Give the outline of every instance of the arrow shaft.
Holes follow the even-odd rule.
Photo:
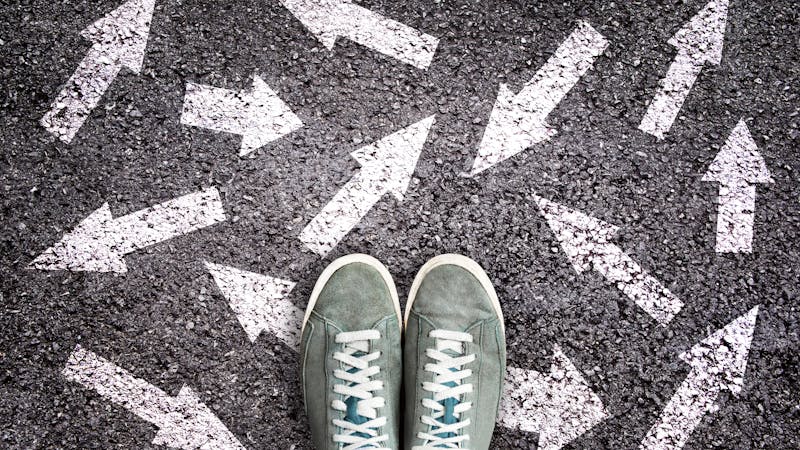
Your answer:
[[[720,187],[718,202],[717,226],[716,235],[716,252],[721,253],[752,252],[752,247],[756,189],[755,185],[743,184],[725,184]]]
[[[251,101],[249,95],[226,89],[194,83],[187,83],[181,119],[181,123],[213,130],[237,134],[244,134],[248,128],[248,123],[251,119],[248,113],[248,105]]]
[[[653,100],[649,106],[640,124],[639,129],[660,139],[669,131],[702,69],[704,63],[694,58],[687,52],[680,50],[674,61],[670,66],[665,77],[661,82],[658,90]]]

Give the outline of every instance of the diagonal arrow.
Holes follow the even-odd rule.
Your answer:
[[[304,313],[285,298],[295,286],[294,282],[271,277],[226,266],[205,262],[206,268],[212,275],[218,288],[228,301],[251,342],[254,342],[263,330],[273,334],[296,350],[300,343],[300,327]]]
[[[752,253],[753,230],[756,190],[754,183],[774,183],[764,160],[760,154],[745,122],[741,120],[737,125],[721,150],[717,155],[701,181],[716,182],[720,184],[718,200],[719,207],[717,215],[716,253]]]
[[[327,49],[332,50],[338,37],[345,37],[355,42],[420,69],[427,69],[431,62],[439,40],[435,37],[423,33],[418,30],[375,13],[365,8],[355,5],[349,0],[279,0]]]
[[[546,118],[593,65],[596,58],[604,52],[608,45],[608,41],[588,23],[582,21],[530,81],[515,95],[506,84],[501,84],[496,102],[492,111],[470,174],[473,176],[521,152],[532,145],[550,139],[556,132],[547,125]]]
[[[259,76],[254,76],[252,91],[236,91],[194,83],[187,83],[181,119],[182,124],[242,135],[240,155],[244,156],[268,143],[294,131],[302,127],[303,123],[264,81]]]
[[[683,308],[683,303],[663,285],[645,271],[617,246],[610,242],[619,228],[602,221],[534,195],[536,202],[577,273],[581,273],[592,268],[610,281],[616,283],[617,287],[661,325],[666,325]]]
[[[704,65],[709,64],[719,65],[721,61],[727,20],[728,0],[712,0],[667,42],[678,49],[677,54],[639,126],[639,129],[660,139],[669,131]]]
[[[658,421],[648,432],[640,446],[640,450],[680,450],[686,443],[694,430],[700,423],[705,415],[716,410],[715,402],[723,388],[738,396],[743,386],[746,366],[759,308],[755,307],[747,313],[716,332],[679,357],[691,367],[689,374],[665,407]]]
[[[126,273],[127,269],[123,256],[143,248],[225,221],[226,217],[217,188],[211,188],[183,196],[116,219],[113,218],[107,202],[81,222],[71,233],[67,233],[60,241],[37,257],[31,264],[33,268],[47,270],[64,270]]]
[[[581,374],[558,346],[554,346],[553,362],[548,374],[509,366],[504,385],[504,392],[499,411],[498,423],[506,427],[539,434],[538,450],[557,450],[563,447],[605,419],[608,415],[601,400],[590,388]]]
[[[66,143],[70,143],[75,135],[123,67],[138,74],[141,70],[154,7],[154,0],[129,0],[107,15],[83,30],[81,35],[94,43],[91,48],[53,102],[50,109],[41,120],[41,124],[51,133]]]
[[[76,382],[87,388],[94,390],[103,397],[125,408],[144,420],[160,428],[153,441],[153,445],[163,445],[173,448],[190,450],[199,448],[211,450],[215,449],[222,450],[245,449],[239,441],[198,397],[190,387],[183,386],[177,396],[171,398],[165,392],[141,379],[133,377],[130,373],[97,355],[77,345],[71,354],[61,374],[70,381]]]
[[[322,256],[330,252],[347,233],[363,218],[376,202],[390,191],[398,200],[402,200],[409,184],[430,128],[434,122],[434,116],[430,116],[408,127],[394,133],[373,144],[360,148],[351,154],[362,167],[357,173],[312,220],[302,231],[299,238],[307,247]]]

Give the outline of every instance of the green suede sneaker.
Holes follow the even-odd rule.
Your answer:
[[[506,352],[503,317],[497,296],[487,275],[476,262],[464,256],[448,254],[435,257],[421,268],[412,285],[405,313],[404,377],[405,387],[404,447],[413,450],[452,448],[488,450],[495,423],[505,374]]]
[[[400,306],[395,286],[387,269],[377,260],[366,255],[354,254],[337,259],[326,268],[315,285],[304,317],[300,350],[304,399],[314,445],[319,450],[398,449],[400,436],[400,392],[402,373]]]

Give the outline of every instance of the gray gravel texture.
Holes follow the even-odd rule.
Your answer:
[[[0,448],[151,448],[156,428],[59,374],[77,342],[173,395],[187,383],[247,448],[309,448],[295,353],[265,333],[252,345],[201,262],[205,260],[298,281],[291,300],[302,309],[316,277],[330,259],[355,251],[375,255],[391,269],[401,292],[407,292],[417,268],[436,253],[461,252],[481,262],[495,283],[506,315],[510,365],[546,372],[554,345],[558,343],[602,399],[611,417],[568,445],[571,449],[635,449],[689,371],[678,355],[756,305],[761,305],[742,393],[738,398],[723,390],[717,412],[707,415],[686,445],[687,449],[800,448],[800,213],[799,16],[794,1],[731,1],[723,64],[705,67],[667,138],[659,142],[636,128],[675,53],[666,40],[704,5],[704,1],[482,1],[413,2],[362,1],[358,4],[442,39],[430,68],[424,72],[341,38],[329,53],[276,0],[202,1],[157,1],[142,74],[122,71],[70,145],[61,143],[37,123],[90,46],[79,31],[119,5],[114,1],[80,2],[20,0],[0,5],[0,143]],[[30,261],[107,200],[115,217],[213,185],[219,187],[229,221],[128,255],[126,275],[27,270]],[[458,174],[469,169],[501,81],[518,91],[580,20],[585,19],[611,42],[607,52],[548,118],[559,134],[471,179]],[[403,203],[387,194],[324,261],[297,240],[300,230],[358,169],[349,152],[432,114],[437,116]],[[576,275],[533,201],[535,193],[621,227],[615,242],[687,304],[667,328],[660,326],[595,271]],[[251,87],[253,74],[261,75],[307,126],[240,159],[240,137],[179,124],[185,84],[190,81],[234,89]],[[700,179],[738,120],[744,116],[776,183],[758,186],[754,253],[718,256],[714,250],[717,185]],[[497,430],[495,448],[535,448],[537,434]]]

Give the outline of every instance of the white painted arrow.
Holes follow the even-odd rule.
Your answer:
[[[242,135],[240,155],[244,156],[268,143],[294,131],[302,127],[303,123],[264,81],[259,76],[254,76],[253,89],[248,92],[231,90],[194,83],[187,83],[181,119],[182,124]]]
[[[667,42],[678,49],[677,54],[639,126],[639,129],[660,139],[669,131],[704,65],[709,63],[719,65],[721,61],[727,20],[728,0],[713,0]]]
[[[79,129],[124,66],[138,75],[142,66],[155,0],[129,0],[107,15],[82,31],[81,35],[86,39],[92,41],[93,45],[76,70],[59,93],[48,112],[41,118],[41,124],[50,132],[66,143],[70,143]]]
[[[608,415],[601,400],[590,388],[580,373],[558,346],[554,346],[554,357],[548,374],[508,366],[498,418],[499,424],[506,427],[539,434],[538,450],[556,450],[560,449],[605,419]]]
[[[496,102],[492,111],[470,174],[475,175],[521,152],[534,144],[550,139],[557,132],[546,124],[546,118],[593,65],[596,58],[604,52],[609,42],[587,22],[580,22],[578,26],[519,93],[515,95],[506,84],[501,84]]]
[[[386,193],[391,192],[398,200],[402,200],[409,184],[430,128],[434,122],[434,115],[392,134],[375,143],[356,150],[351,155],[362,166],[358,173],[350,180],[301,232],[299,239],[309,248],[324,257],[367,213]]]
[[[296,286],[294,282],[271,277],[226,266],[206,262],[205,266],[212,275],[220,291],[228,301],[251,342],[255,342],[260,333],[265,330],[287,343],[293,349],[299,348],[300,339],[299,332],[304,312],[284,298]]]
[[[225,221],[226,217],[217,188],[212,187],[203,191],[192,193],[116,219],[112,216],[107,202],[81,222],[72,232],[67,234],[56,244],[44,252],[31,263],[32,268],[47,270],[64,270],[126,273],[127,269],[123,256],[142,248]]]
[[[336,39],[341,36],[386,55],[421,69],[427,69],[431,62],[439,40],[435,37],[423,33],[418,30],[375,13],[367,9],[353,4],[351,0],[279,0],[329,51],[333,49]]]
[[[691,368],[690,372],[664,409],[658,421],[649,431],[640,446],[640,450],[679,450],[684,446],[705,415],[716,411],[716,399],[723,389],[728,390],[735,395],[739,394],[743,386],[746,366],[759,308],[755,307],[747,313],[713,334],[680,356]]]
[[[103,397],[123,407],[159,429],[152,443],[173,448],[191,450],[200,448],[209,450],[216,449],[220,450],[245,449],[238,440],[188,386],[183,386],[176,397],[170,397],[165,392],[141,379],[133,377],[130,373],[99,356],[77,345],[70,356],[62,373],[64,377],[85,387],[94,390]]]
[[[721,150],[717,155],[702,179],[703,181],[720,183],[718,205],[716,239],[716,253],[752,253],[752,246],[756,191],[755,183],[774,183],[764,160],[760,154],[745,122],[741,120],[737,125]]]
[[[683,308],[683,303],[665,287],[645,271],[617,246],[610,242],[619,228],[602,221],[548,200],[534,196],[539,208],[553,231],[577,273],[581,273],[592,268],[618,287],[624,293],[661,325],[666,325]]]

